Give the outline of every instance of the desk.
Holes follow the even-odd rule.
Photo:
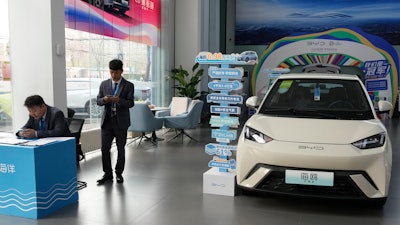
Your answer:
[[[61,208],[78,201],[78,196],[76,170],[75,138],[52,138],[56,141],[40,146],[29,146],[0,144],[0,214],[4,214],[29,218],[36,219],[43,217]]]

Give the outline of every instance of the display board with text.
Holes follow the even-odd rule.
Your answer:
[[[237,139],[237,130],[239,123],[239,117],[242,112],[238,104],[243,104],[243,96],[229,93],[232,91],[241,90],[243,85],[238,80],[242,79],[244,72],[242,67],[232,67],[235,65],[253,65],[258,61],[258,57],[256,53],[252,51],[246,51],[240,54],[235,54],[225,55],[220,53],[200,52],[196,58],[196,63],[210,65],[208,69],[208,76],[212,79],[207,85],[213,92],[207,95],[207,102],[211,104],[210,107],[211,117],[209,122],[212,128],[211,136],[219,143],[208,143],[205,147],[205,152],[209,155],[213,156],[207,165],[212,168],[203,174],[203,191],[204,193],[234,196],[236,162],[232,157],[232,151],[236,151],[236,146],[229,144]]]

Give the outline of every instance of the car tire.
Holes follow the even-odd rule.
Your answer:
[[[387,199],[385,196],[384,198],[370,199],[370,205],[374,206],[372,207],[376,207],[378,208],[383,207],[386,203]]]
[[[236,194],[238,195],[253,196],[257,195],[257,192],[249,190],[250,189],[243,188],[238,185],[236,185]]]

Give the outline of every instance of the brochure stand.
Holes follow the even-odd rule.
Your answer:
[[[212,130],[212,138],[215,138],[218,143],[210,143],[205,146],[205,152],[214,157],[208,164],[211,168],[203,174],[203,193],[231,196],[235,196],[236,176],[236,164],[235,159],[229,159],[232,155],[232,151],[236,151],[236,147],[228,143],[237,139],[237,131],[229,128],[237,128],[239,124],[239,117],[242,108],[236,105],[244,103],[242,95],[229,95],[230,91],[242,89],[242,83],[238,81],[242,79],[244,72],[243,68],[231,68],[231,65],[251,65],[257,62],[258,58],[255,52],[247,51],[239,54],[224,55],[220,53],[201,52],[196,58],[196,62],[200,64],[209,64],[218,65],[209,67],[208,74],[213,80],[207,86],[215,92],[207,95],[207,103],[217,103],[210,106],[211,117],[210,122],[211,127],[218,128]]]

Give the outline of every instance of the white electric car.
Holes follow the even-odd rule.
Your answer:
[[[379,113],[388,112],[392,109],[392,104],[387,101],[380,101],[374,106],[362,81],[355,75],[351,75],[319,73],[300,73],[296,74],[285,74],[278,77],[259,104],[256,96],[250,97],[246,102],[247,106],[258,107],[257,112],[248,119],[239,138],[237,148],[237,183],[239,188],[249,191],[263,191],[271,193],[305,196],[344,199],[367,199],[375,204],[384,205],[388,195],[392,163],[392,149],[390,140],[386,129],[378,117]]]

